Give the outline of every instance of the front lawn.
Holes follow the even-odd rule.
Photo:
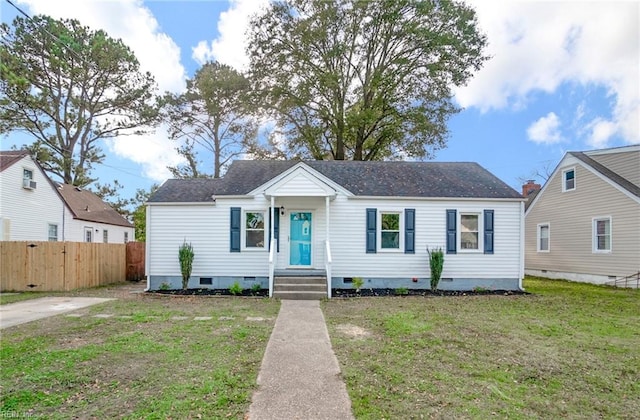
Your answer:
[[[263,355],[279,309],[279,302],[266,299],[157,297],[144,295],[130,295],[128,299],[121,299],[76,311],[81,317],[57,316],[2,330],[0,389],[0,415],[49,418],[242,418],[248,409]]]
[[[413,297],[335,299],[322,303],[334,349],[339,360],[357,418],[567,418],[635,418],[640,412],[640,295],[639,291],[529,278],[523,284],[532,295],[509,296]]]

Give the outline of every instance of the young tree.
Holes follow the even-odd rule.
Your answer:
[[[187,91],[181,95],[166,94],[163,109],[163,116],[170,128],[169,133],[174,140],[186,140],[185,146],[176,149],[187,159],[187,166],[169,168],[177,177],[196,177],[204,175],[197,168],[198,162],[194,146],[198,145],[213,155],[213,178],[220,177],[222,168],[232,159],[245,151],[249,145],[253,145],[257,136],[258,124],[251,114],[248,95],[250,84],[244,76],[229,66],[215,62],[210,62],[203,65],[191,80],[187,80]]]
[[[452,87],[463,85],[487,58],[482,54],[487,39],[478,30],[474,11],[462,2],[450,1],[381,0],[377,1],[347,0],[279,0],[272,3],[265,13],[254,18],[249,34],[250,78],[254,84],[261,105],[272,114],[285,134],[291,152],[316,159],[340,159],[371,160],[430,156],[432,151],[444,147],[446,143],[448,117],[459,110],[452,102]]]
[[[145,204],[151,195],[156,192],[159,187],[159,184],[153,184],[149,191],[138,189],[134,198],[130,200],[130,204],[134,206],[134,210],[131,215],[132,220],[135,227],[136,237],[136,241],[142,242],[146,242],[146,208]]]
[[[150,73],[142,73],[135,55],[122,41],[111,38],[103,31],[94,31],[74,20],[55,20],[46,16],[37,16],[31,19],[16,17],[11,26],[2,23],[0,30],[0,132],[23,131],[34,137],[35,141],[29,148],[48,172],[66,183],[82,186],[90,184],[93,180],[90,176],[92,165],[102,163],[104,156],[98,144],[99,140],[128,134],[139,133],[155,121],[157,114],[152,102],[155,83]]]

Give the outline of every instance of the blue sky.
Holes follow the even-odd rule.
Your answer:
[[[542,179],[533,174],[553,169],[564,153],[570,150],[588,150],[639,143],[640,63],[640,2],[548,1],[469,1],[477,12],[480,27],[487,34],[491,59],[468,85],[455,91],[456,102],[465,109],[450,120],[448,147],[436,153],[436,161],[476,161],[519,191],[522,178]],[[15,2],[29,14],[48,14],[57,18],[76,18],[86,25],[105,30],[113,37],[120,38],[132,48],[144,69],[153,73],[161,90],[179,91],[184,88],[184,80],[195,72],[204,61],[214,59],[241,69],[246,65],[243,34],[248,16],[267,0],[198,0],[190,1],[168,0],[24,0]],[[147,188],[169,177],[165,167],[179,161],[164,130],[160,128],[155,133],[138,138],[126,137],[105,143],[103,147],[109,158],[94,173],[102,183],[118,180],[126,186],[124,197],[132,196],[137,188]],[[1,139],[3,149],[29,141],[24,135],[11,134]],[[0,0],[0,14],[3,22],[10,22],[17,13],[5,0]]]

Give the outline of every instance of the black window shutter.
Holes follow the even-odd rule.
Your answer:
[[[274,220],[275,218],[274,227],[274,236],[277,242],[276,243],[277,247],[276,251],[279,252],[280,244],[279,236],[280,212],[279,214],[280,209],[278,208],[274,208]],[[268,233],[269,241],[269,247],[270,249],[271,241],[271,232]],[[269,209],[269,220],[271,217],[271,212]]]
[[[415,209],[405,209],[405,254],[415,254]]]
[[[230,252],[240,252],[241,242],[241,208],[237,207],[232,207],[230,210]]]
[[[494,210],[484,210],[484,254],[494,254]]]
[[[447,254],[456,254],[457,240],[456,226],[457,222],[457,214],[455,209],[447,209],[446,212],[446,228],[447,232],[446,239],[446,250]]]
[[[367,208],[366,211],[366,253],[376,253],[377,248],[376,241],[376,231],[377,227],[376,220],[377,209],[373,208]]]

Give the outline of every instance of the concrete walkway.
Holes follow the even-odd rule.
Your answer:
[[[258,377],[258,390],[254,393],[248,416],[249,420],[272,419],[353,419],[351,404],[345,385],[341,378],[338,362],[332,349],[324,318],[318,301],[283,300],[277,320],[266,349]]]
[[[77,309],[112,300],[108,298],[78,297],[44,297],[0,306],[0,329],[5,328],[40,319],[56,315],[73,311]]]

